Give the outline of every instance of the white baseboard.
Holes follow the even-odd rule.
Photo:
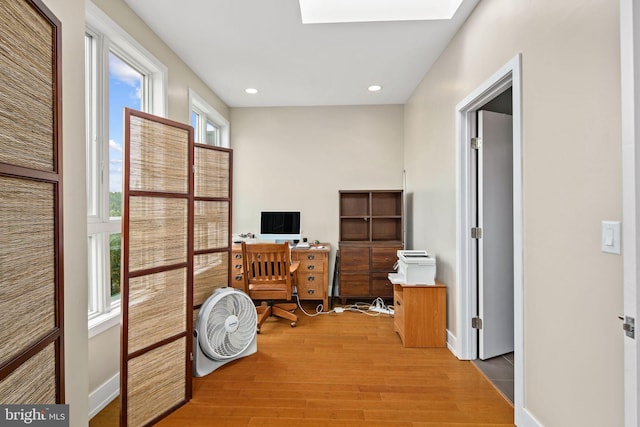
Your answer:
[[[119,396],[120,374],[118,373],[115,375],[89,394],[89,420],[103,409],[112,401]]]
[[[517,426],[522,427],[544,427],[542,423],[537,420],[526,408],[515,408],[515,422]]]
[[[448,329],[446,330],[447,336],[447,346],[453,355],[457,357],[457,339],[455,335],[453,335]]]

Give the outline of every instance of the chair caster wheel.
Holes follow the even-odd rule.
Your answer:
[[[291,327],[293,327],[291,328],[296,327],[296,322],[291,322]]]

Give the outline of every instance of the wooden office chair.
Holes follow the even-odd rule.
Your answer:
[[[298,317],[293,312],[297,307],[297,303],[274,303],[278,301],[292,301],[292,290],[294,286],[293,282],[299,262],[291,263],[288,243],[281,244],[271,243],[263,243],[247,244],[242,242],[244,288],[252,300],[267,302],[257,307],[258,315],[257,329],[258,333],[264,321],[270,316],[276,316],[291,320],[291,326],[295,328]]]

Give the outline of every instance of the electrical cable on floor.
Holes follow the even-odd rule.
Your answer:
[[[306,312],[302,306],[300,302],[300,300],[296,292],[295,296],[297,301],[298,306],[302,312],[306,315],[310,317],[314,317],[323,314],[329,314],[336,311],[334,310],[336,309],[325,312],[324,311],[324,306],[321,302],[316,308],[316,312],[312,314]]]
[[[393,316],[393,308],[386,305],[383,299],[379,297],[375,299],[372,303],[361,302],[357,302],[353,304],[340,307],[335,307],[327,312],[323,311],[325,306],[321,303],[317,305],[315,313],[308,313],[302,306],[298,295],[296,291],[295,296],[297,301],[297,305],[304,314],[309,317],[314,317],[320,315],[327,315],[333,313],[340,313],[348,311],[361,313],[373,317],[379,316],[386,311],[388,315]],[[372,312],[372,308],[376,308],[380,310]]]

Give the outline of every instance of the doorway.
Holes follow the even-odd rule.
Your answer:
[[[474,228],[482,232],[473,239],[472,246],[473,255],[472,267],[475,273],[477,299],[475,312],[473,316],[478,345],[474,363],[504,396],[513,403],[514,399],[514,332],[513,229],[513,163],[512,88],[509,87],[475,112],[475,136],[471,156],[471,201],[472,217],[475,221]]]
[[[513,187],[513,247],[512,251],[513,267],[513,322],[514,351],[513,355],[514,383],[514,393],[513,398],[515,423],[519,425],[539,425],[526,408],[524,397],[524,350],[523,257],[523,215],[522,192],[522,113],[521,54],[518,54],[473,91],[456,106],[457,211],[456,226],[457,230],[456,247],[457,256],[456,273],[457,286],[456,299],[456,336],[452,346],[460,360],[473,360],[477,358],[478,350],[478,333],[472,326],[473,318],[477,311],[478,291],[476,284],[474,267],[477,265],[470,228],[474,227],[472,191],[471,153],[470,142],[475,130],[474,123],[476,112],[510,88],[513,123],[512,165]]]

